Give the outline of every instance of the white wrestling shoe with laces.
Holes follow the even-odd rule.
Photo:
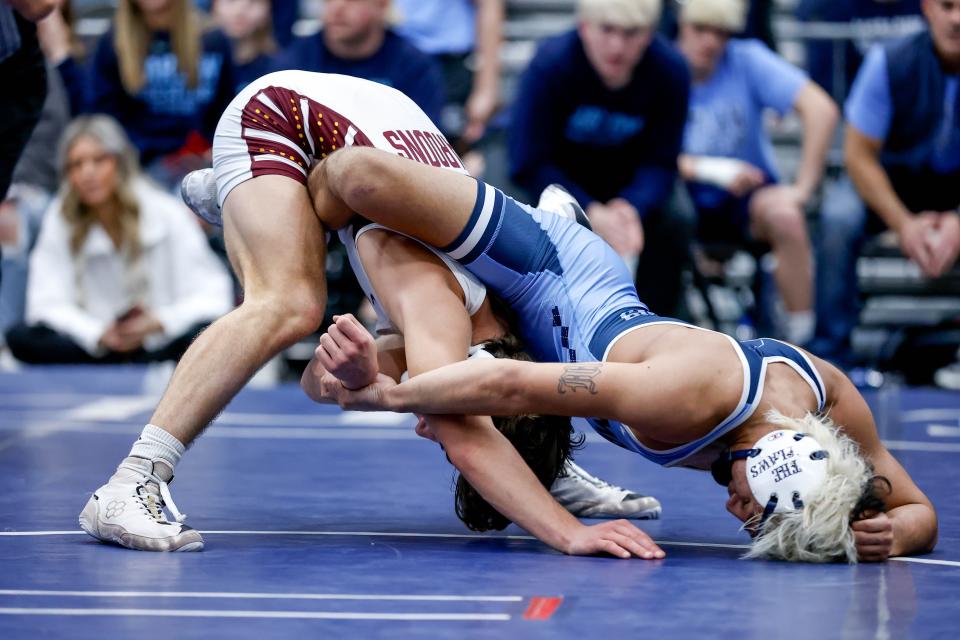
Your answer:
[[[218,203],[218,196],[215,175],[212,168],[207,168],[192,171],[183,178],[181,184],[181,196],[183,200],[195,214],[210,224],[217,226],[222,226],[222,213]]]
[[[183,523],[187,516],[181,515],[172,499],[167,485],[173,478],[172,469],[166,462],[130,456],[123,460],[112,477],[92,495],[78,518],[80,526],[86,533],[100,541],[117,544],[132,549],[148,551],[199,551],[203,549],[203,541],[199,532]],[[168,509],[175,519],[170,522],[164,515],[164,508]]]
[[[606,482],[590,474],[571,461],[568,461],[549,491],[560,505],[577,517],[591,518],[659,519],[661,512],[661,505],[655,497],[643,496]]]
[[[542,192],[535,208],[548,211],[575,221],[592,231],[592,226],[584,211],[575,198],[561,185],[554,183],[547,186]]]

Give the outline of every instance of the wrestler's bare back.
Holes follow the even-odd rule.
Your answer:
[[[607,358],[608,362],[634,363],[654,369],[659,390],[657,401],[646,406],[642,415],[628,425],[641,443],[653,449],[666,449],[701,438],[723,421],[738,406],[743,390],[743,365],[728,337],[722,334],[679,324],[654,324],[637,328],[617,342]],[[799,417],[818,408],[816,399],[809,385],[789,365],[773,362],[768,365],[760,403],[752,416],[741,425],[746,428],[763,421],[768,410],[775,409],[785,415]],[[835,385],[836,370],[819,359],[814,360],[824,379],[828,400]],[[729,433],[725,440],[734,440]]]

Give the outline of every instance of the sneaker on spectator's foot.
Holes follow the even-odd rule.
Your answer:
[[[104,542],[113,543],[132,549],[151,551],[199,551],[203,549],[203,541],[199,532],[182,523],[187,516],[180,514],[170,495],[167,485],[173,476],[171,467],[162,460],[150,460],[132,456],[124,459],[108,482],[94,493],[79,516],[80,527],[88,534]],[[163,512],[165,506],[174,517],[174,521],[168,521]]]
[[[659,519],[662,505],[654,497],[640,495],[611,484],[593,476],[571,461],[568,461],[549,491],[557,501],[573,515],[588,518],[610,518]]]
[[[535,208],[548,211],[575,221],[592,231],[592,227],[584,211],[575,198],[561,185],[554,183],[547,186],[542,192]]]
[[[181,196],[184,202],[201,218],[210,224],[217,226],[222,226],[222,213],[218,203],[218,196],[215,175],[213,169],[207,168],[192,171],[183,178],[181,184]]]

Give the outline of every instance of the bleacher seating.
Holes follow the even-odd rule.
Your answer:
[[[960,267],[945,277],[933,282],[922,278],[916,266],[900,256],[896,249],[878,245],[867,249],[858,262],[858,277],[864,302],[861,324],[853,335],[855,349],[861,357],[873,361],[888,346],[891,336],[904,327],[935,326],[949,319],[960,318]],[[519,76],[527,65],[540,41],[574,26],[576,0],[506,0],[506,21],[501,56],[503,67],[502,89],[504,104],[510,104]],[[756,288],[752,283],[760,269],[749,253],[740,253],[719,272],[702,281],[721,329],[733,331],[740,325],[744,309],[754,304]],[[811,38],[841,42],[852,35],[847,25],[801,23],[793,15],[797,0],[773,0],[772,25],[780,54],[801,67],[804,62],[804,41]],[[781,119],[770,118],[767,124],[772,132],[779,165],[786,176],[791,175],[799,159],[801,129],[795,116]],[[82,38],[92,41],[107,29],[116,0],[73,0],[74,10],[78,18],[77,29]],[[297,0],[300,5],[301,20],[294,26],[295,33],[302,35],[315,32],[319,25],[316,20],[322,0]],[[828,173],[836,176],[844,171],[839,137],[830,154]],[[504,150],[493,148],[487,163],[505,163]],[[492,172],[492,176],[503,176],[507,172],[501,167]]]

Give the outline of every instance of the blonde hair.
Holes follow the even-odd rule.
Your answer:
[[[637,27],[650,27],[657,23],[661,14],[662,0],[579,0],[577,14],[579,19],[593,23],[604,23],[626,28]]]
[[[147,25],[143,14],[135,0],[119,0],[114,18],[114,45],[119,63],[120,78],[126,92],[132,95],[138,93],[146,83],[145,63],[153,34]],[[202,53],[202,33],[200,17],[194,9],[191,0],[171,0],[173,7],[173,20],[170,30],[171,48],[178,61],[178,70],[186,76],[188,88],[194,89],[198,86],[200,60]]]
[[[744,558],[764,558],[803,562],[821,562],[844,561],[855,564],[857,557],[854,534],[850,526],[851,519],[864,510],[864,503],[883,505],[876,495],[876,485],[873,470],[860,451],[859,445],[840,431],[829,418],[810,413],[799,419],[787,417],[775,411],[769,411],[765,418],[778,429],[787,429],[810,435],[828,453],[826,478],[821,486],[804,498],[804,507],[800,510],[772,514],[767,520]],[[756,516],[744,525],[758,524],[761,516]]]
[[[681,5],[679,16],[679,22],[714,27],[732,33],[741,33],[745,27],[747,10],[746,3],[742,0],[685,0]]]
[[[60,140],[59,156],[61,169],[63,175],[61,212],[70,228],[70,245],[71,253],[75,259],[79,256],[81,248],[92,226],[98,222],[95,212],[82,203],[66,177],[68,155],[74,144],[82,137],[90,137],[117,161],[118,181],[115,197],[120,209],[121,247],[129,261],[138,260],[142,250],[139,234],[139,204],[134,192],[134,181],[139,175],[139,165],[136,152],[119,123],[110,116],[99,114],[79,116],[70,123]]]

